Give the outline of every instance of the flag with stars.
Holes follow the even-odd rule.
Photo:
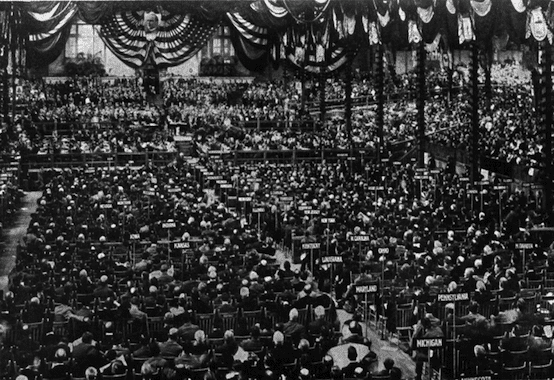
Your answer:
[[[219,23],[208,22],[190,14],[171,14],[165,11],[160,14],[159,23],[155,31],[146,32],[144,22],[144,12],[129,11],[115,13],[111,18],[102,24],[99,31],[102,38],[110,49],[117,57],[130,66],[136,68],[140,67],[150,59],[159,67],[166,67],[178,65],[193,57],[207,42],[217,30]]]

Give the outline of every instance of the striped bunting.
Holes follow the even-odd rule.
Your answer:
[[[189,14],[179,15],[164,15],[157,31],[156,38],[152,41],[146,40],[146,33],[144,29],[142,12],[118,12],[110,20],[103,24],[100,30],[100,35],[114,54],[125,63],[136,68],[141,66],[151,57],[156,65],[160,67],[174,66],[182,63],[194,56],[205,44],[217,29],[218,25],[201,20]]]
[[[241,34],[241,36],[251,43],[257,45],[261,47],[266,47],[268,44],[268,34],[269,32],[267,28],[257,26],[248,21],[242,16],[238,12],[232,13],[227,12],[227,16],[228,18],[237,31]]]

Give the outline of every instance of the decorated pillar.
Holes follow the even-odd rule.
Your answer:
[[[384,75],[385,77],[384,68],[384,48],[382,44],[376,46],[377,50],[376,59],[376,77],[375,75],[376,83],[377,107],[376,121],[377,127],[377,135],[378,139],[377,144],[377,159],[380,161],[383,150],[383,140],[384,118],[385,92],[384,94]]]
[[[417,56],[418,60],[417,73],[417,120],[418,130],[417,134],[418,146],[418,167],[422,168],[425,164],[424,158],[425,146],[425,110],[426,88],[426,54],[424,42],[422,40],[417,47]]]
[[[478,55],[479,53],[477,44],[474,40],[471,44],[470,81],[469,96],[471,119],[469,138],[470,166],[470,178],[473,183],[479,180],[479,164],[480,156],[478,147],[480,135],[479,134],[479,79],[478,74],[479,62]]]
[[[322,71],[319,76],[319,99],[320,117],[320,121],[323,123],[325,119],[326,113],[326,99],[325,101],[326,93],[326,80],[324,72]]]
[[[352,74],[352,63],[350,59],[349,61],[345,66],[345,115],[346,129],[351,148],[353,148],[352,135]]]
[[[12,6],[10,14],[11,15],[10,22],[11,27],[10,36],[10,40],[11,74],[12,100],[11,105],[12,105],[10,129],[14,128],[15,122],[15,117],[17,105],[16,86],[16,79],[18,68],[17,58],[18,40],[19,31],[20,27],[16,8]]]
[[[552,45],[546,40],[541,43],[541,49],[542,55],[540,63],[542,73],[541,78],[541,91],[539,103],[539,108],[541,113],[541,117],[544,143],[544,174],[543,178],[544,184],[544,204],[547,217],[551,218],[553,205],[553,198],[552,193],[553,189],[552,182],[553,177],[552,172],[553,168],[552,159],[552,128],[553,118],[552,95],[552,62]]]

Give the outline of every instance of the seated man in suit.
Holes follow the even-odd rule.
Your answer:
[[[297,308],[292,308],[289,313],[289,321],[284,324],[283,328],[283,332],[285,336],[291,336],[294,344],[297,344],[299,340],[305,336],[305,327],[298,322],[299,314]]]
[[[361,364],[358,360],[358,354],[356,348],[353,346],[348,347],[347,356],[349,363],[346,367],[344,367],[342,372],[346,378],[354,378],[355,374],[359,374],[360,370],[357,369],[361,367],[363,372],[364,370]]]
[[[259,351],[263,349],[263,344],[259,338],[260,338],[260,333],[261,335],[260,328],[256,325],[254,325],[251,330],[250,339],[248,339],[242,342],[241,345],[244,350],[250,352]]]

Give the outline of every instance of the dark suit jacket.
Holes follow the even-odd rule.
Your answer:
[[[283,332],[285,335],[289,335],[293,337],[295,339],[302,337],[305,335],[305,327],[299,323],[295,321],[290,321],[286,323],[285,323],[283,327]]]
[[[253,351],[259,351],[264,348],[263,347],[263,343],[258,339],[251,339],[253,338],[246,340],[241,343],[242,348],[246,351],[252,352]]]
[[[183,347],[176,342],[172,340],[169,340],[165,342],[160,344],[160,355],[164,357],[176,357],[183,351]]]

